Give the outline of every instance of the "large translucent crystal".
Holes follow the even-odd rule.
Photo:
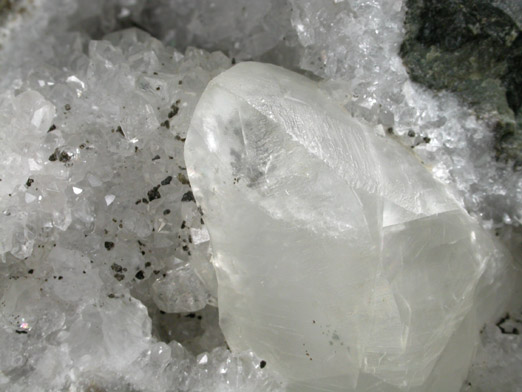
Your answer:
[[[304,77],[275,66],[251,62],[237,65],[210,81],[195,110],[185,148],[185,158],[192,188],[210,233],[218,282],[218,296],[221,327],[232,350],[252,349],[291,382],[291,391],[458,391],[469,367],[477,328],[475,318],[476,292],[483,272],[495,257],[495,245],[408,148],[352,117],[320,90],[317,84]]]

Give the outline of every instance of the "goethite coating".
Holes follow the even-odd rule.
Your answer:
[[[498,268],[503,253],[458,204],[442,183],[438,182],[408,149],[354,118],[319,89],[317,83],[280,67],[252,62],[237,65],[211,80],[196,107],[185,146],[185,159],[193,191],[209,229],[219,285],[218,297],[221,327],[232,350],[251,349],[290,382],[290,391],[458,391],[468,371],[479,326],[475,318],[479,295],[487,285],[480,282],[485,270]]]

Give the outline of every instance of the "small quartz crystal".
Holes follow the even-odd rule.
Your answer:
[[[197,311],[204,308],[207,304],[208,294],[202,282],[195,273],[192,267],[188,264],[181,263],[174,269],[168,271],[154,282],[152,286],[152,298],[160,310],[169,313],[192,312]]]
[[[201,207],[210,235],[218,281],[218,297],[221,326],[232,351],[251,349],[289,381],[291,391],[458,391],[468,371],[479,326],[475,318],[478,292],[484,289],[480,279],[503,254],[488,235],[475,223],[443,184],[434,179],[411,150],[350,115],[309,79],[276,66],[251,62],[239,64],[211,80],[194,112],[185,147],[185,158],[194,196]]]

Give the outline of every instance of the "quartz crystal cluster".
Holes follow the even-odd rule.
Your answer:
[[[411,81],[398,53],[404,37],[405,1],[399,0],[2,0],[0,4],[0,391],[285,391],[285,382],[321,385],[365,388],[369,391],[424,390],[459,391],[472,355],[475,359],[461,390],[468,392],[519,391],[521,382],[520,304],[502,305],[510,290],[500,251],[463,211],[462,206],[521,260],[522,172],[494,159],[492,123],[446,91],[433,92]],[[228,119],[223,132],[245,131],[248,149],[237,139],[216,138],[215,143],[239,143],[218,154],[237,173],[224,185],[231,193],[213,201],[201,196],[216,177],[192,190],[184,155],[185,141],[195,107],[209,82],[236,63],[247,60],[273,63],[304,74],[318,83],[272,68],[273,79],[260,86],[249,80],[227,92],[212,109],[193,118]],[[520,25],[520,8],[516,0],[492,1]],[[204,204],[222,199],[226,215],[219,224]],[[284,129],[307,129],[316,124],[300,148]],[[269,99],[261,93],[286,83],[288,92]],[[239,97],[265,97],[262,112]],[[255,232],[246,230],[255,213],[262,217]],[[295,296],[295,290],[315,274],[314,283]],[[425,224],[446,232],[442,238],[428,233]],[[347,251],[358,254],[348,274]],[[275,144],[279,155],[271,161],[266,149]],[[446,258],[427,263],[436,248]],[[345,241],[358,226],[372,228]],[[474,331],[486,324],[474,350]],[[292,221],[295,237],[280,232]],[[431,174],[456,190],[452,196]],[[243,65],[216,80],[224,80],[249,65]],[[217,157],[204,156],[194,165],[204,165]],[[239,259],[218,256],[229,248]],[[245,287],[234,310],[236,288]],[[295,252],[301,252],[301,268],[295,268]],[[316,270],[317,255],[322,257],[324,269]],[[253,265],[271,253],[274,260]],[[340,321],[347,304],[355,307]],[[357,149],[361,156],[339,154]],[[341,145],[352,136],[357,144]],[[270,131],[268,140],[256,131]],[[318,290],[316,302],[306,302]],[[261,291],[259,277],[267,277]],[[242,119],[233,117],[240,107]],[[417,248],[417,257],[406,257]],[[378,331],[387,322],[386,334]],[[273,194],[288,187],[289,193]]]
[[[253,349],[291,381],[291,391],[368,391],[416,390],[421,391],[458,390],[467,372],[478,327],[474,313],[474,296],[483,294],[477,288],[485,268],[501,270],[505,255],[432,176],[408,149],[393,141],[375,133],[375,129],[354,119],[319,90],[317,83],[273,65],[241,63],[210,81],[194,112],[185,149],[189,178],[210,232],[218,281],[221,327],[232,350]]]
[[[188,182],[183,155],[185,136],[194,106],[209,80],[232,64],[226,55],[191,49],[182,54],[135,28],[104,36],[104,40],[90,40],[85,34],[65,32],[26,42],[30,46],[21,58],[17,48],[6,47],[16,53],[9,59],[5,51],[2,58],[8,73],[2,80],[4,89],[0,98],[0,202],[1,206],[0,319],[0,391],[55,391],[62,390],[97,391],[196,391],[281,390],[280,381],[270,375],[270,369],[260,369],[260,361],[252,352],[232,353],[227,349],[216,318],[214,272],[208,260],[209,237]],[[55,11],[51,2],[44,5]]]

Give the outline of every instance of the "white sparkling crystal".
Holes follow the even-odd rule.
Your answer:
[[[203,219],[191,196],[183,156],[184,140],[193,109],[208,80],[232,64],[224,54],[192,49],[180,54],[138,29],[125,30],[94,41],[88,35],[64,31],[80,20],[88,20],[87,27],[100,18],[105,1],[57,3],[45,0],[32,7],[22,30],[0,50],[2,74],[0,97],[0,258],[0,391],[30,391],[89,390],[163,392],[174,389],[182,391],[282,391],[284,387],[269,369],[259,371],[259,359],[250,352],[232,353],[227,350],[218,323],[214,300],[217,282],[209,258]],[[199,365],[195,357],[207,352],[208,364]],[[198,311],[188,317],[164,311]],[[63,23],[48,23],[51,16],[64,17]],[[178,271],[173,259],[188,267]],[[198,233],[199,245],[191,236]]]
[[[476,390],[480,392],[497,391],[509,391],[518,392],[522,391],[522,374],[520,370],[522,362],[522,337],[520,334],[522,330],[522,314],[519,313],[511,317],[507,316],[501,319],[497,325],[487,325],[481,332],[481,345],[478,351],[476,360],[471,369],[467,382],[464,387],[462,392],[472,391]]]
[[[186,264],[175,266],[175,269],[167,271],[164,275],[156,280],[152,285],[152,297],[159,309],[168,313],[194,312],[202,309],[206,306],[208,297],[207,290],[190,265]]]
[[[210,240],[210,237],[207,229],[205,228],[199,229],[195,229],[193,228],[190,230],[194,244],[199,244],[207,242]]]
[[[108,207],[109,206],[112,204],[116,197],[115,195],[110,194],[105,196],[105,201]]]
[[[458,204],[443,184],[434,179],[410,150],[391,139],[378,135],[371,127],[355,119],[322,92],[316,83],[279,67],[257,63],[241,63],[210,81],[194,112],[185,149],[185,157],[194,195],[202,208],[212,244],[219,285],[218,296],[222,329],[232,350],[252,349],[291,382],[294,391],[367,391],[373,384],[376,391],[457,391],[466,377],[478,328],[474,320],[475,292],[484,270],[500,256],[495,244]],[[458,356],[452,349],[459,346]]]

